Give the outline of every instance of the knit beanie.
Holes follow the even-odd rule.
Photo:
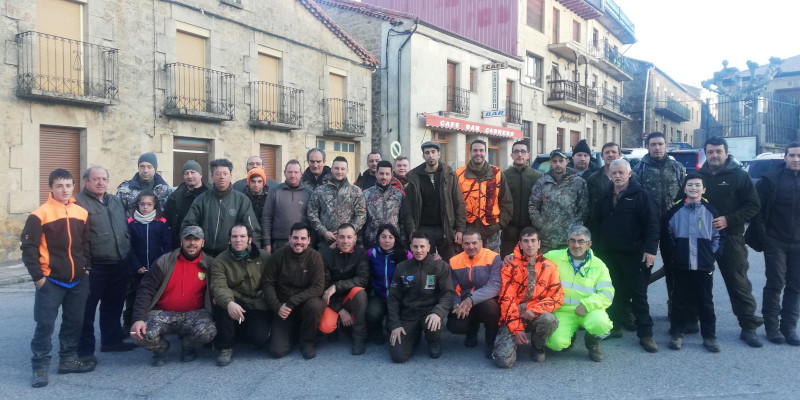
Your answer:
[[[193,170],[197,172],[201,175],[202,175],[202,171],[201,166],[197,162],[193,160],[189,160],[183,165],[182,172],[186,172],[188,170]]]
[[[576,153],[581,153],[579,152],[585,153],[589,155],[591,155],[591,150],[585,139],[581,140],[574,146],[572,151],[573,155]]]
[[[145,162],[149,163],[153,165],[154,169],[158,169],[157,159],[155,154],[151,152],[147,152],[149,153],[145,153],[140,156],[137,162],[137,166],[143,162]]]
[[[260,176],[265,184],[267,180],[266,177],[264,170],[260,168],[253,168],[248,172],[247,177],[247,184],[249,187],[251,177],[254,175]]]

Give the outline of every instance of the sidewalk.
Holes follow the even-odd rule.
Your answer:
[[[24,264],[21,263],[4,266],[0,266],[0,287],[17,283],[26,282],[31,281],[31,278]]]

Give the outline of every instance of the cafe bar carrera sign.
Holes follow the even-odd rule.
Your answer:
[[[450,118],[428,114],[424,114],[426,119],[425,123],[427,127],[434,129],[438,129],[457,132],[461,132],[469,134],[481,134],[491,136],[506,138],[523,139],[523,133],[521,130],[499,126],[485,124],[469,121]]]

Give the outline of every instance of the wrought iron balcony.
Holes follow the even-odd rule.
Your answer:
[[[251,108],[249,122],[253,126],[267,126],[272,128],[285,130],[298,129],[303,126],[303,90],[297,89],[263,81],[249,81],[251,99],[250,104]]]
[[[183,63],[172,63],[165,66],[167,77],[167,93],[164,113],[171,116],[214,121],[233,120],[235,107],[235,76],[232,74]]]
[[[522,104],[520,103],[508,100],[506,102],[506,122],[513,124],[521,125],[522,121]]]
[[[678,122],[683,122],[691,120],[691,111],[679,102],[669,97],[665,97],[658,100],[653,110],[671,120]]]
[[[364,136],[365,134],[367,119],[367,113],[365,104],[336,98],[327,98],[323,100],[324,118],[324,133],[331,135],[346,136]]]
[[[623,97],[606,88],[602,88],[602,98],[598,105],[598,112],[611,118],[618,121],[623,120],[631,120],[623,108],[624,102]]]
[[[631,44],[636,42],[635,35],[635,28],[633,23],[625,14],[619,6],[612,0],[584,0],[602,13],[596,18],[602,25],[609,29],[609,32],[617,38],[624,44]]]
[[[17,95],[23,97],[43,98],[68,102],[95,105],[111,105],[119,99],[118,64],[118,49],[111,48],[38,32],[29,31],[15,35],[19,53],[19,60],[16,91]]]
[[[470,90],[465,89],[454,86],[447,86],[447,112],[468,115],[470,111]]]
[[[595,112],[597,107],[597,96],[595,90],[579,84],[577,82],[565,80],[548,81],[549,89],[549,93],[546,104],[553,107],[577,113],[590,112]]]

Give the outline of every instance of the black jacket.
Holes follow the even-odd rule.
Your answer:
[[[728,227],[726,231],[726,235],[742,235],[744,231],[744,224],[749,221],[760,211],[760,201],[750,176],[742,169],[740,164],[734,160],[730,155],[722,171],[712,174],[707,161],[698,172],[704,177],[706,190],[704,197],[716,208],[720,216],[726,217]]]
[[[401,326],[401,321],[412,321],[434,313],[443,319],[448,314],[453,303],[454,292],[450,266],[442,260],[435,260],[429,255],[420,262],[414,258],[397,264],[387,298],[387,320],[388,328],[392,330]]]
[[[198,196],[211,188],[209,183],[203,180],[201,186],[193,190],[189,190],[187,185],[183,183],[174,191],[170,195],[167,200],[164,210],[164,215],[172,232],[172,244],[173,248],[180,247],[180,237],[181,225],[193,202]]]
[[[325,266],[325,288],[335,285],[336,289],[336,293],[330,298],[329,307],[335,311],[341,310],[344,298],[347,296],[350,290],[356,287],[366,288],[369,282],[369,273],[370,269],[368,257],[364,249],[360,247],[356,246],[351,253],[344,253],[336,249],[332,249],[328,247],[323,248],[320,252]]]
[[[605,191],[599,204],[596,214],[594,233],[598,252],[616,252],[657,254],[660,233],[658,215],[655,204],[648,193],[638,182],[631,180],[624,192],[619,195],[616,207],[613,203],[613,185]]]
[[[767,239],[767,232],[770,219],[778,189],[778,181],[786,169],[785,162],[764,174],[755,186],[761,206],[759,213],[754,216],[746,233],[746,242],[750,247],[759,252],[763,250],[763,241]],[[787,221],[787,223],[792,223],[795,221]]]

